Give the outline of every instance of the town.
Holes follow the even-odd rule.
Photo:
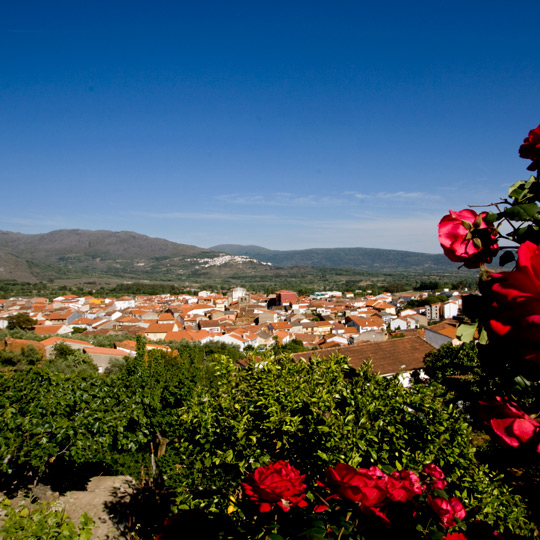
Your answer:
[[[5,329],[23,313],[32,321],[32,329],[37,338],[33,340],[4,337],[0,346],[5,351],[19,352],[30,346],[36,348],[42,358],[52,358],[58,342],[89,355],[101,373],[114,362],[136,354],[136,335],[145,337],[147,348],[172,352],[171,343],[185,341],[196,344],[221,343],[235,347],[243,353],[259,353],[279,345],[306,358],[306,351],[315,351],[320,357],[338,352],[350,358],[352,365],[358,365],[368,358],[375,362],[375,368],[386,375],[421,368],[423,356],[431,350],[449,342],[460,344],[456,337],[457,317],[461,310],[462,300],[460,292],[445,290],[437,297],[440,301],[413,308],[406,307],[411,303],[421,304],[432,292],[416,292],[397,294],[362,295],[353,292],[325,291],[302,296],[291,290],[280,290],[270,295],[252,294],[242,287],[235,287],[226,294],[201,291],[196,294],[123,296],[118,298],[79,297],[71,294],[54,298],[18,298],[0,299],[0,329]],[[92,337],[111,335],[124,337],[111,347],[94,346]]]

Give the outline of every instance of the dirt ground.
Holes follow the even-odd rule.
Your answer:
[[[57,502],[63,506],[67,514],[77,524],[81,516],[85,512],[94,520],[93,539],[98,540],[113,540],[127,538],[121,531],[125,528],[123,523],[117,519],[113,520],[109,511],[110,505],[120,500],[128,500],[135,488],[135,482],[130,476],[98,476],[90,479],[86,491],[71,491],[61,495],[53,491],[47,486],[39,484],[31,489],[37,499],[48,502]]]

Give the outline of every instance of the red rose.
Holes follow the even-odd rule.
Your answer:
[[[389,525],[389,520],[382,508],[389,500],[388,493],[386,487],[388,476],[377,467],[373,466],[368,469],[361,468],[357,470],[348,464],[339,463],[335,468],[328,468],[325,474],[326,483],[319,482],[319,485],[324,486],[333,493],[326,499],[341,498],[358,504],[362,512],[368,515],[376,515]],[[325,510],[328,505],[316,505],[314,511],[319,512]]]
[[[368,469],[361,469],[357,470],[353,467],[347,464],[340,463],[334,468],[328,468],[326,472],[326,481],[324,484],[329,490],[333,491],[335,496],[368,506],[376,506],[383,503],[386,498],[386,485],[387,476],[375,466]]]
[[[486,312],[487,316],[486,329],[491,342],[510,346],[513,352],[520,351],[522,357],[535,362],[540,362],[540,247],[528,241],[520,246],[517,253],[517,262],[514,270],[492,274],[489,279],[480,282],[479,286],[483,296],[487,301],[488,308]]]
[[[441,497],[432,497],[428,496],[427,502],[432,509],[440,518],[444,526],[448,527],[455,526],[455,518],[462,519],[465,517],[466,513],[464,506],[457,497],[453,497],[447,500]]]
[[[430,476],[431,481],[430,483],[432,488],[435,489],[444,490],[447,484],[445,479],[445,475],[441,469],[436,465],[432,463],[424,465],[423,472]]]
[[[386,486],[390,500],[404,502],[410,501],[415,495],[420,495],[423,491],[423,487],[418,476],[413,471],[403,470],[399,472],[393,472],[388,478]]]
[[[480,402],[480,415],[484,420],[494,431],[503,443],[513,447],[517,447],[532,442],[536,440],[540,434],[540,424],[531,418],[514,403],[510,402],[504,398],[496,397],[496,400],[489,402]]]
[[[519,149],[519,156],[523,158],[532,160],[532,163],[527,168],[528,170],[533,171],[540,169],[540,124],[537,128],[530,131],[528,137],[525,138],[523,143]]]
[[[452,211],[441,219],[438,226],[439,234],[439,241],[445,254],[451,261],[464,263],[467,268],[477,268],[483,263],[490,263],[499,250],[497,239],[498,235],[497,230],[485,222],[486,212],[478,214],[473,210],[465,209],[458,212]]]
[[[294,506],[304,507],[308,504],[304,499],[306,496],[306,485],[304,482],[305,475],[301,475],[298,470],[285,461],[280,461],[264,466],[258,467],[253,473],[249,474],[242,486],[247,497],[259,505],[260,512],[269,512],[277,503],[285,512]]]
[[[455,533],[450,533],[444,536],[443,540],[467,540],[467,538],[463,533],[457,532],[453,532]]]

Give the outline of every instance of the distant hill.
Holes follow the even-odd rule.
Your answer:
[[[25,281],[32,282],[37,280],[34,274],[33,274],[28,261],[15,256],[1,249],[0,250],[0,275],[3,280]]]
[[[264,262],[269,262],[274,265],[284,267],[290,267],[302,265],[312,267],[335,268],[353,268],[372,272],[399,271],[408,272],[412,271],[417,272],[424,270],[428,272],[435,271],[456,271],[457,265],[449,261],[443,254],[429,254],[417,252],[368,248],[318,248],[299,250],[270,250],[263,247],[250,245],[223,244],[208,248],[214,251],[222,251],[233,254],[249,256]]]
[[[164,269],[160,266],[164,261],[176,269],[184,268],[186,258],[215,257],[219,255],[208,250],[194,246],[181,244],[128,231],[115,232],[104,230],[94,231],[75,229],[73,230],[58,230],[42,234],[25,234],[6,231],[0,231],[0,279],[16,279],[20,281],[30,281],[104,275],[123,277],[151,277],[155,274],[162,274]],[[196,262],[189,261],[187,266],[195,266]]]
[[[0,231],[0,248],[10,252],[16,252],[17,256],[35,258],[43,261],[56,262],[63,257],[86,257],[94,259],[99,258],[112,260],[121,259],[147,259],[159,257],[175,257],[193,255],[210,251],[194,246],[181,244],[158,238],[154,238],[133,232],[125,231],[116,232],[104,230],[95,231],[75,229],[64,229],[42,234],[26,234]]]
[[[235,286],[240,285],[271,289],[310,286],[315,288],[328,287],[354,289],[360,283],[372,282],[376,276],[401,274],[415,276],[419,279],[433,274],[464,277],[469,271],[459,270],[443,256],[403,251],[362,248],[339,248],[278,251],[256,246],[221,245],[206,249],[191,245],[181,244],[128,231],[115,232],[104,230],[92,231],[76,229],[72,230],[58,230],[42,234],[28,234],[0,231],[0,281],[51,282],[110,280],[117,282],[131,282],[135,281],[179,283],[187,287]]]

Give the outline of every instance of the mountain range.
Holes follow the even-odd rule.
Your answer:
[[[342,273],[350,274],[346,269],[370,273],[403,273],[422,274],[443,273],[456,274],[457,267],[442,255],[437,255],[405,251],[365,248],[327,248],[283,251],[267,249],[261,246],[228,244],[214,246],[208,249],[182,244],[127,231],[116,232],[104,230],[93,231],[76,229],[72,230],[63,229],[41,234],[25,234],[0,230],[0,280],[31,281],[60,280],[69,278],[112,277],[118,279],[138,279],[151,281],[214,280],[219,278],[242,279],[246,276],[284,277],[291,274],[291,268],[302,267],[306,274],[317,272],[327,275],[324,269],[344,269]]]
[[[264,262],[283,267],[303,266],[330,268],[352,268],[375,272],[402,271],[431,271],[455,269],[456,265],[452,263],[442,254],[430,254],[407,251],[357,247],[353,248],[317,248],[297,250],[272,250],[254,245],[221,244],[209,248],[210,250],[251,257]]]

